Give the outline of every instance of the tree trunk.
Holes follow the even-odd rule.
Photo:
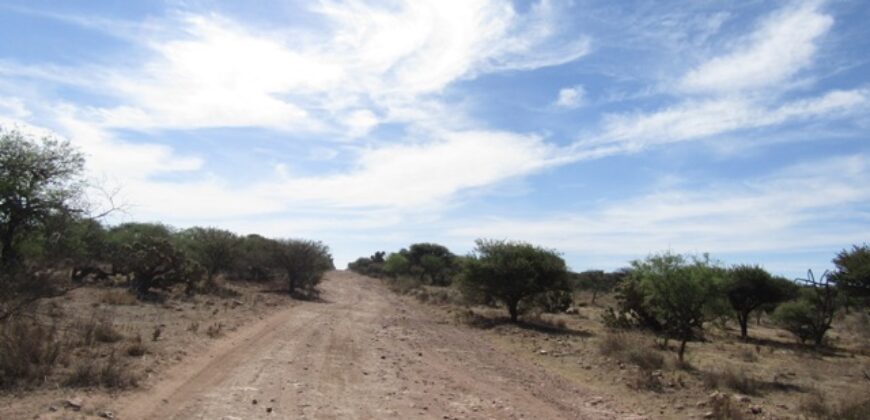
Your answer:
[[[686,347],[687,341],[689,340],[685,339],[681,339],[680,348],[679,346],[678,354],[678,358],[680,362],[684,362],[684,355]]]
[[[741,338],[745,341],[748,337],[748,322],[749,312],[741,312],[737,314],[737,315],[741,330]]]
[[[296,280],[295,276],[291,273],[288,272],[288,290],[289,294],[293,294],[295,292],[296,286]]]
[[[518,318],[518,300],[512,300],[507,302],[507,305],[510,317],[511,322],[517,322]]]

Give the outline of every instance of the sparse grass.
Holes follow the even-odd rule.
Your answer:
[[[746,395],[760,395],[765,384],[762,382],[747,375],[743,372],[728,368],[721,372],[708,372],[701,374],[706,387],[713,389],[719,389],[725,387]]]
[[[199,323],[194,321],[195,322],[191,322],[187,328],[187,331],[195,334],[198,332],[200,324]]]
[[[111,289],[113,290],[107,290],[100,295],[99,301],[104,304],[121,306],[125,305],[130,306],[139,304],[139,301],[134,294],[127,290]]]

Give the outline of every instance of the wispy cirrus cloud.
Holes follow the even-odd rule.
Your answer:
[[[688,91],[724,93],[744,92],[750,89],[769,88],[779,87],[790,78],[812,64],[821,37],[829,31],[835,21],[832,17],[820,11],[821,1],[809,1],[788,6],[763,20],[753,33],[741,40],[725,54],[714,57],[688,72],[680,82],[680,87]]]

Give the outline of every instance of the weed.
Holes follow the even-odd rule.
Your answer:
[[[152,333],[152,341],[158,341],[162,333],[162,327],[163,326],[160,325],[156,326]]]
[[[223,331],[223,327],[221,323],[216,323],[214,324],[209,326],[206,331],[206,335],[210,337],[211,338],[216,338],[222,335]]]
[[[140,357],[147,353],[147,348],[143,342],[141,335],[136,334],[138,335],[133,339],[131,344],[127,346],[126,351],[126,355],[133,357]]]

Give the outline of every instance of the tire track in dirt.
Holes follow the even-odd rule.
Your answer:
[[[222,339],[206,353],[180,365],[166,380],[121,402],[120,419],[385,418],[625,418],[625,411],[587,404],[594,395],[577,384],[498,350],[472,331],[436,320],[426,312],[387,291],[378,281],[348,272],[329,272],[321,286],[322,302],[302,302]]]

